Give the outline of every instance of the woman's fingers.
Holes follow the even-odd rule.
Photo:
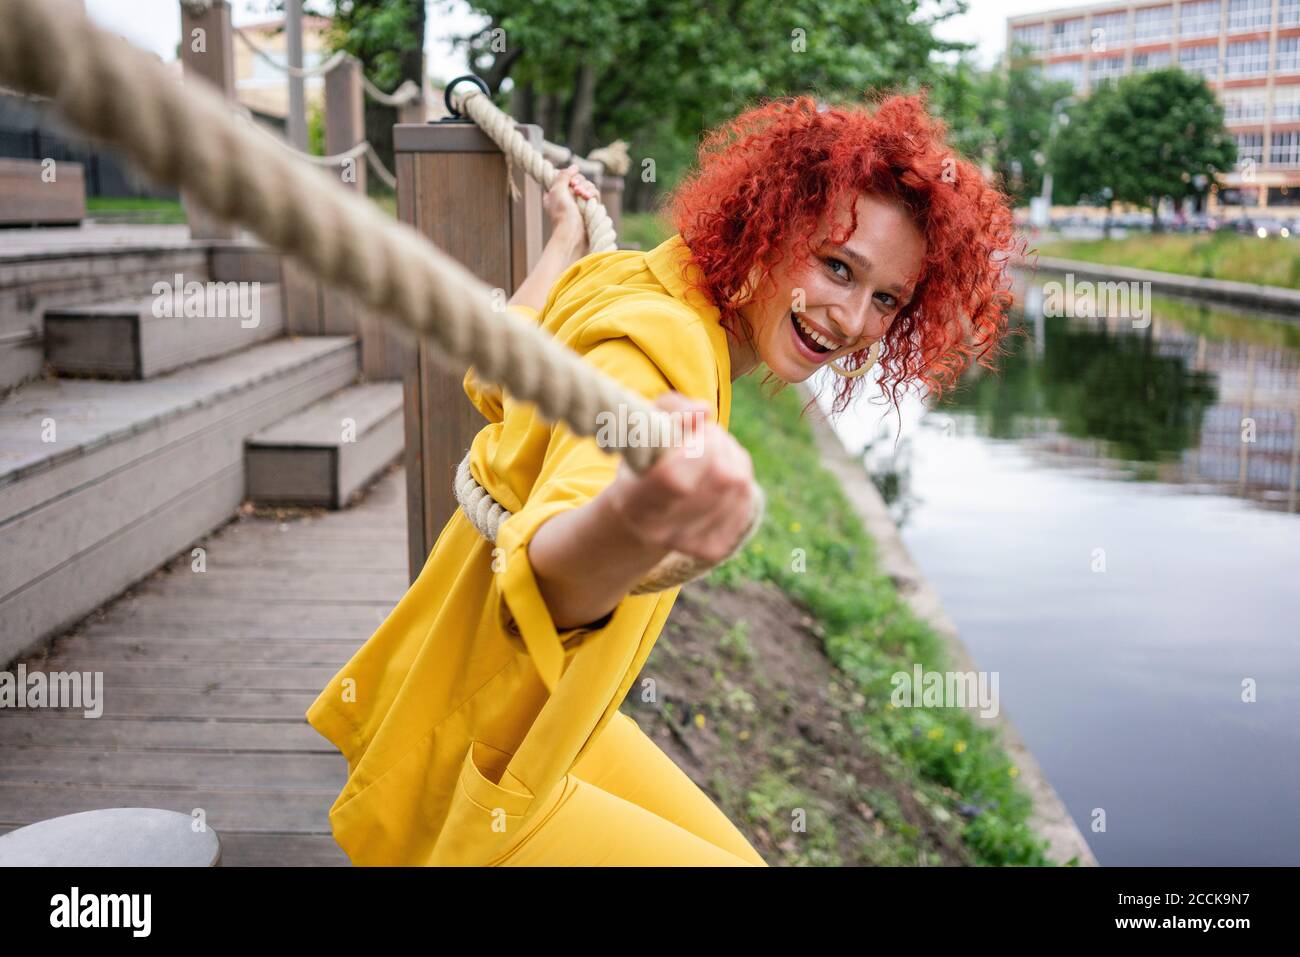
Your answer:
[[[581,173],[579,168],[575,163],[559,171],[568,182],[570,188],[578,197],[590,199],[598,197],[598,192],[593,183]]]

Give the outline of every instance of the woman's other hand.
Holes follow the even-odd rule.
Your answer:
[[[543,207],[552,224],[551,235],[536,264],[508,301],[540,311],[544,306],[553,285],[566,270],[589,252],[589,246],[586,231],[577,203],[577,198],[598,198],[598,192],[590,180],[581,174],[576,164],[561,170],[549,189],[543,194]]]
[[[586,232],[576,198],[597,199],[599,194],[593,183],[581,173],[577,165],[573,164],[559,172],[552,185],[543,196],[543,207],[552,224],[552,237],[560,233],[578,246],[579,258],[587,252]]]

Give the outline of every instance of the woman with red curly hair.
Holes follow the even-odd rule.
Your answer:
[[[748,454],[728,433],[732,381],[762,366],[781,383],[802,382],[826,364],[841,378],[834,411],[841,411],[878,357],[883,384],[894,395],[911,382],[939,390],[1005,333],[1013,233],[1007,199],[950,148],[919,97],[891,96],[870,108],[821,107],[809,97],[776,100],[748,111],[705,137],[698,166],[673,194],[671,212],[679,233],[653,250],[588,254],[574,196],[594,191],[571,167],[544,199],[555,228],[541,259],[509,303],[595,366],[656,402],[660,409],[699,420],[688,447],[674,448],[638,475],[597,442],[541,419],[535,408],[465,376],[465,392],[488,421],[469,449],[472,476],[510,512],[493,548],[460,510],[447,522],[418,579],[383,624],[321,693],[306,716],[348,758],[349,780],[329,813],[336,839],[356,864],[510,865],[764,865],[762,857],[707,796],[619,709],[646,661],[680,589],[632,593],[647,572],[672,551],[717,563],[740,542],[750,516],[752,469]],[[653,676],[643,676],[637,692],[647,705],[660,700]]]

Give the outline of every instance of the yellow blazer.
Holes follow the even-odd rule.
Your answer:
[[[533,533],[548,518],[589,501],[614,479],[619,459],[595,442],[540,419],[535,407],[476,381],[473,368],[465,376],[464,391],[488,421],[470,446],[474,477],[514,515],[502,524],[495,551],[458,510],[445,525],[420,575],[380,627],[329,682],[305,714],[309,723],[345,755],[350,775],[329,813],[335,839],[356,865],[481,865],[494,863],[512,848],[572,767],[614,715],[646,660],[680,589],[624,598],[605,622],[557,632],[534,578],[526,549]],[[587,361],[650,399],[669,389],[715,405],[718,424],[728,428],[731,399],[730,355],[718,311],[687,282],[698,269],[679,235],[650,251],[616,251],[586,256],[558,279],[542,311],[518,308]]]

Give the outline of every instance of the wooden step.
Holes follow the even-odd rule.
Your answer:
[[[108,378],[147,379],[199,361],[215,358],[279,336],[283,330],[280,285],[276,283],[195,282],[192,292],[171,294],[172,285],[181,286],[174,278],[166,280],[168,290],[154,296],[47,310],[44,319],[46,359],[59,375],[87,375]],[[205,316],[182,315],[188,303]]]
[[[210,276],[211,244],[190,239],[188,226],[102,226],[87,224],[79,228],[0,230],[0,390],[39,376],[44,362],[43,317],[47,309],[149,295],[157,281],[181,273],[189,280],[206,281]]]
[[[256,503],[340,507],[399,456],[404,446],[403,393],[401,382],[362,383],[345,389],[256,433],[246,442],[247,497]]]
[[[300,339],[282,338],[148,380],[119,382],[87,379],[47,379],[24,384],[0,400],[0,614],[0,667],[72,624],[231,517],[245,498],[244,442],[251,434],[353,382],[359,370],[358,346],[354,337],[312,337]]]

